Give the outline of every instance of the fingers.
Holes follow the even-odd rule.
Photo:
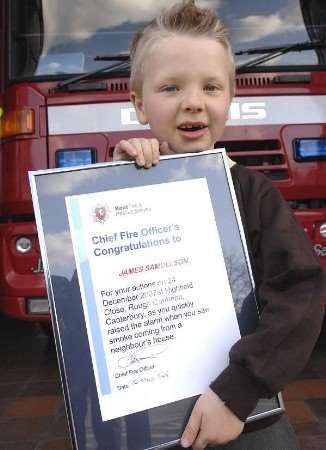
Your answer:
[[[124,140],[120,141],[115,148],[113,154],[113,160],[134,160],[138,166],[146,168],[150,168],[154,165],[158,164],[160,156],[160,149],[158,141],[155,139],[133,138],[134,139]]]
[[[209,387],[199,398],[196,403],[187,425],[181,439],[181,445],[186,448],[190,446],[195,450],[202,450],[209,446],[223,445],[237,438],[243,430],[244,424],[223,402]]]
[[[134,160],[134,159],[137,155],[137,151],[131,143],[127,140],[121,140],[115,147],[113,153],[113,160]]]
[[[160,154],[163,155],[168,155],[172,153],[170,149],[169,144],[166,142],[162,142],[160,145]]]
[[[207,439],[202,431],[201,430],[192,446],[193,450],[203,450],[207,447],[208,447],[210,443],[209,439]],[[216,445],[215,443],[214,445]]]
[[[159,163],[159,142],[155,139],[131,139],[132,144],[137,148],[137,154],[136,163],[140,166],[145,168],[149,168]]]
[[[201,415],[197,410],[196,405],[195,405],[184,431],[181,438],[181,445],[183,448],[187,448],[191,446],[192,446],[196,439],[200,429],[201,423]]]

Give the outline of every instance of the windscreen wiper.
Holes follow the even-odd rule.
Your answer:
[[[129,52],[121,52],[117,54],[108,54],[95,56],[94,59],[96,61],[129,61],[130,56]]]
[[[264,55],[247,62],[236,67],[237,73],[243,69],[255,66],[285,54],[289,52],[297,52],[309,50],[313,50],[319,48],[326,48],[326,41],[319,41],[310,41],[300,42],[283,46],[275,46],[265,47],[251,48],[239,51],[235,53],[235,55],[256,54],[264,54]]]
[[[85,80],[103,72],[107,73],[124,71],[130,68],[129,54],[125,53],[112,55],[96,56],[93,60],[100,61],[98,60],[107,61],[120,61],[116,63],[104,66],[105,67],[88,72],[82,74],[68,79],[58,83],[56,87],[51,91],[54,92],[66,91],[68,87],[83,80]]]

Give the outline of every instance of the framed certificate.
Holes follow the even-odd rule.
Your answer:
[[[216,150],[196,154],[164,157],[157,166],[147,170],[137,168],[133,162],[106,163],[67,169],[41,171],[29,173],[59,363],[73,446],[75,450],[114,449],[142,449],[169,447],[178,443],[194,403],[198,397],[228,364],[228,353],[232,345],[242,336],[254,330],[258,320],[258,310],[254,294],[254,284],[242,226],[224,150]],[[247,421],[253,421],[265,416],[280,413],[283,408],[281,396],[268,400],[262,400]]]

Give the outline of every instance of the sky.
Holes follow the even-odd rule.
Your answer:
[[[142,0],[138,2],[131,0],[69,0],[43,0],[44,27],[46,31],[43,50],[43,54],[56,52],[69,53],[81,51],[90,55],[118,52],[122,50],[126,51],[131,37],[135,30],[154,17],[163,8],[174,4],[176,0]],[[253,0],[198,0],[196,4],[215,10],[229,28],[232,44],[234,51],[245,48],[275,45],[285,45],[291,43],[304,41],[308,39],[303,23],[299,0],[273,0],[268,2]],[[293,56],[298,60],[298,54]],[[300,57],[307,56],[302,53]]]
[[[92,0],[91,5],[89,0],[58,0],[54,2],[50,0],[43,0],[44,20],[48,36],[48,46],[51,46],[51,41],[56,37],[57,42],[64,39],[67,34],[74,35],[75,39],[87,39],[100,29],[111,29],[127,23],[136,25],[150,20],[159,13],[162,8],[173,4],[176,0],[142,0],[138,2],[131,0]],[[263,37],[281,33],[290,34],[302,26],[302,19],[298,0],[275,0],[271,2],[257,2],[257,0],[199,0],[197,5],[211,8],[217,12],[230,28],[232,35],[240,36],[243,42],[251,42]]]

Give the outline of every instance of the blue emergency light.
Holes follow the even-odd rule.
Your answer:
[[[85,165],[95,163],[96,161],[96,150],[93,148],[80,148],[76,149],[61,149],[56,152],[56,167],[62,168],[65,167],[72,167]]]
[[[305,138],[301,139],[296,139],[294,142],[294,154],[295,160],[300,162],[307,161],[311,161],[326,160],[326,138],[310,138],[308,139]]]

